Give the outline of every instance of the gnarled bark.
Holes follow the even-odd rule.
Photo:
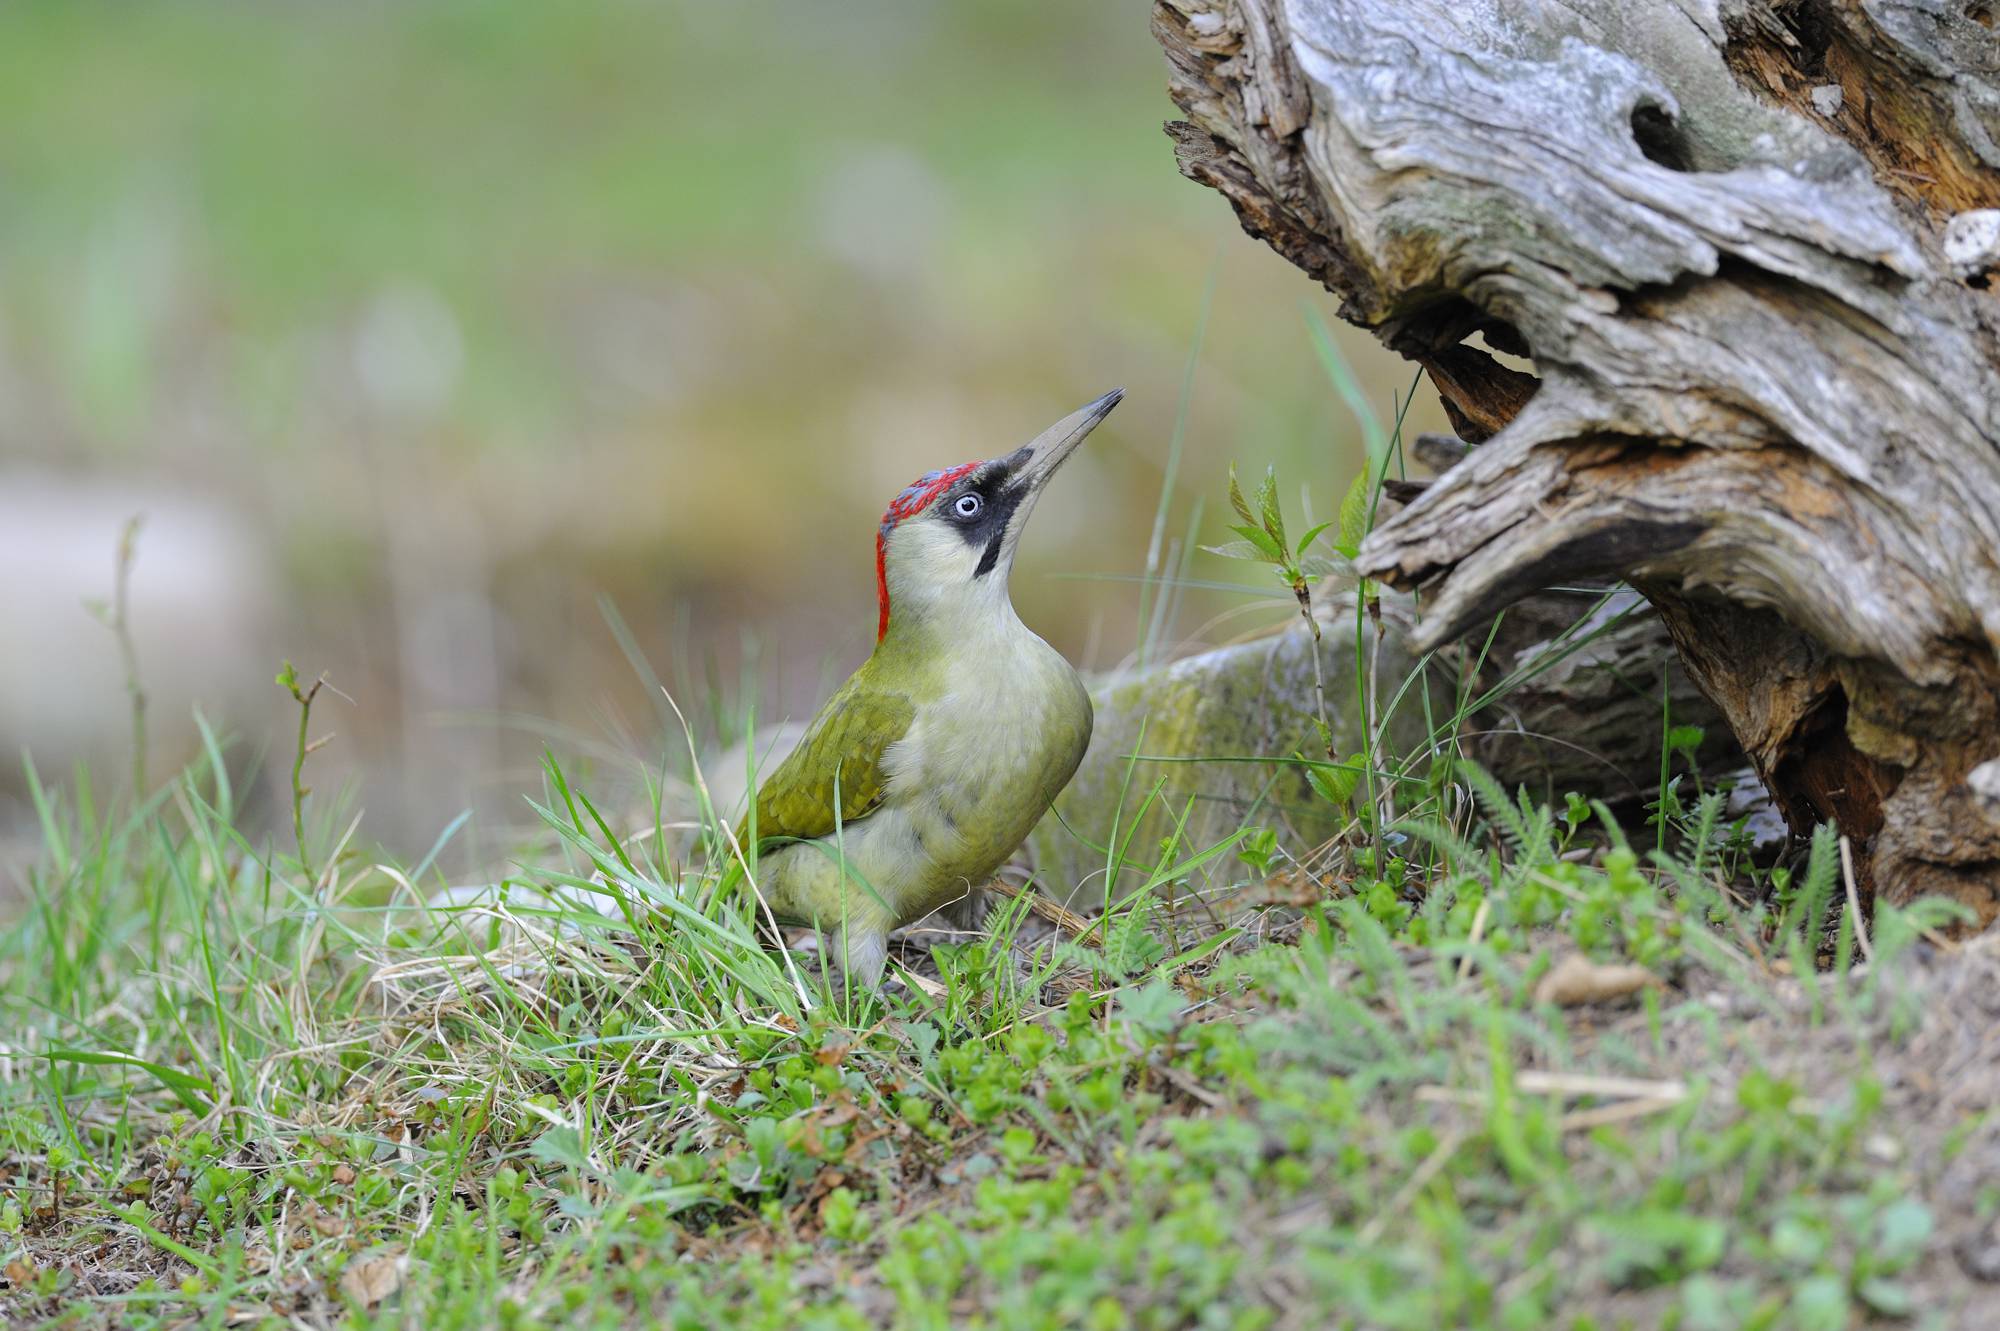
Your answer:
[[[1583,575],[1624,576],[1658,607],[1690,672],[1717,705],[1796,830],[1831,817],[1856,840],[1864,880],[1897,899],[1943,892],[1992,920],[2000,910],[2000,298],[1986,288],[1979,210],[2000,205],[2000,54],[1989,5],[1939,0],[1688,0],[1159,0],[1154,24],[1186,122],[1170,126],[1184,174],[1227,195],[1245,225],[1343,298],[1343,314],[1426,366],[1456,425],[1477,447],[1372,534],[1361,553],[1364,572],[1427,593],[1423,642],[1443,641],[1530,590]],[[1532,357],[1534,383],[1478,345]]]

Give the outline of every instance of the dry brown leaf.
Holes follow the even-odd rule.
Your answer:
[[[1537,984],[1534,996],[1536,1003],[1553,1003],[1559,1006],[1574,1006],[1625,997],[1645,987],[1660,984],[1659,979],[1644,967],[1632,964],[1602,964],[1594,962],[1579,953],[1568,953]]]
[[[309,1199],[305,1199],[302,1204],[301,1213],[310,1227],[322,1237],[332,1237],[343,1233],[346,1228],[345,1221],[339,1216],[318,1206]]]
[[[340,1276],[339,1285],[342,1292],[366,1308],[372,1308],[400,1289],[408,1259],[402,1254],[390,1252],[349,1263]]]
[[[947,987],[905,968],[900,970],[901,977],[928,998],[935,1001],[944,999],[949,992]]]

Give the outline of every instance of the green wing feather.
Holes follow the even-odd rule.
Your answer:
[[[872,685],[863,670],[850,679],[825,705],[796,749],[759,785],[756,803],[756,833],[761,846],[775,839],[809,839],[831,835],[836,829],[834,799],[838,784],[840,824],[852,823],[867,816],[885,799],[887,778],[882,761],[887,748],[906,734],[915,716],[915,705],[906,694]],[[739,837],[748,839],[748,819]]]

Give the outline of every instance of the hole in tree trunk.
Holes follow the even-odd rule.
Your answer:
[[[1504,367],[1529,375],[1538,375],[1532,355],[1526,344],[1509,325],[1499,324],[1479,329],[1464,341],[1463,345],[1485,351]]]
[[[1678,128],[1668,114],[1656,105],[1642,104],[1633,109],[1630,120],[1634,139],[1643,155],[1650,160],[1671,170],[1686,172],[1692,170],[1692,160]]]
[[[1514,326],[1458,295],[1439,299],[1377,331],[1388,345],[1425,367],[1457,437],[1469,444],[1482,443],[1509,423],[1540,386],[1529,345]]]
[[[1802,0],[1791,5],[1775,7],[1776,16],[1797,41],[1792,54],[1792,64],[1805,76],[1822,79],[1827,73],[1826,56],[1833,43],[1832,25],[1823,0]]]
[[[1858,842],[1867,843],[1882,829],[1884,803],[1900,781],[1901,771],[1859,753],[1847,735],[1848,700],[1844,690],[1835,686],[1787,742],[1787,752],[1778,760],[1772,773],[1771,787],[1795,833],[1806,834],[1815,823],[1832,821]]]

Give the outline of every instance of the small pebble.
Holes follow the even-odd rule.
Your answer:
[[[2000,265],[2000,209],[1982,209],[1963,212],[1953,217],[1945,228],[1942,245],[1945,258],[1962,278],[1976,277]]]
[[[1960,1238],[1953,1246],[1954,1259],[1967,1276],[1985,1282],[2000,1282],[2000,1234],[1992,1223]]]

